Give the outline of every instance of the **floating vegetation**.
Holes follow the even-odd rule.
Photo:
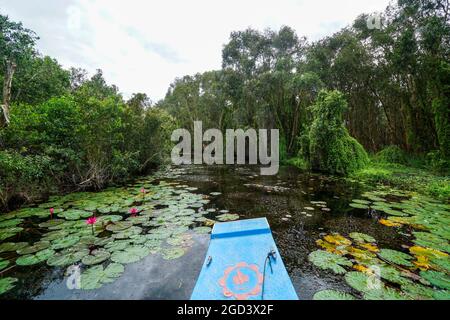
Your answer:
[[[15,284],[18,280],[18,279],[10,277],[6,277],[4,278],[0,278],[0,295],[14,288]]]
[[[379,256],[385,260],[396,264],[398,265],[412,267],[413,265],[410,260],[414,259],[413,258],[413,257],[407,254],[403,253],[399,251],[388,249],[381,249],[379,253]]]
[[[334,290],[324,290],[322,291],[316,292],[313,297],[313,300],[356,300],[355,297],[350,294],[347,293]]]
[[[372,237],[372,236],[362,233],[357,232],[353,232],[349,234],[349,237],[353,239],[354,241],[362,243],[366,242],[371,243],[372,243],[376,242],[375,238]]]
[[[230,221],[238,220],[239,219],[239,215],[237,214],[231,214],[225,213],[220,215],[219,215],[216,217],[218,220],[223,222]]]
[[[81,289],[87,290],[91,290],[100,288],[101,286],[105,284],[114,282],[117,278],[121,276],[124,271],[124,265],[116,263],[113,263],[104,268],[101,265],[92,267],[88,269],[81,274],[81,282],[80,280]]]
[[[352,266],[352,262],[345,258],[339,255],[322,250],[316,250],[318,251],[311,252],[308,257],[311,262],[318,267],[322,269],[328,270],[332,270],[333,272],[339,274],[343,274],[347,272],[343,266]]]

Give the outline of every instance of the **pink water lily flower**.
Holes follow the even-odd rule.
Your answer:
[[[50,214],[50,218],[53,219],[54,209],[55,208],[50,208],[49,210]]]
[[[97,219],[97,218],[93,216],[93,217],[88,218],[86,221],[87,224],[92,225],[96,223]]]
[[[137,215],[136,214],[138,213],[138,210],[135,208],[131,208],[129,211],[129,212],[133,217]]]
[[[146,193],[146,189],[144,188],[143,188],[139,191],[144,194]]]
[[[94,224],[95,224],[97,220],[98,219],[94,216],[91,217],[86,220],[86,222],[87,224],[92,226],[92,235],[94,235]]]

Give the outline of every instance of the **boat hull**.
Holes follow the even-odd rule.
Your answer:
[[[212,231],[210,244],[199,276],[191,297],[192,300],[298,300],[298,298],[275,243],[266,217],[257,219],[241,220],[232,222],[216,223]]]

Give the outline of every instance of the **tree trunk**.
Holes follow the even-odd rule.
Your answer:
[[[1,105],[2,111],[2,115],[0,115],[0,127],[6,127],[9,123],[9,113],[11,97],[11,88],[13,76],[16,68],[16,64],[8,59],[6,62],[6,71],[4,79],[3,88],[3,104]]]

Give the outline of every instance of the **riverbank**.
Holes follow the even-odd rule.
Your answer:
[[[418,192],[438,199],[445,202],[450,201],[450,176],[446,175],[439,175],[424,167],[417,167],[410,165],[406,165],[394,163],[378,162],[372,159],[369,165],[364,168],[351,173],[347,178],[353,182],[359,182],[365,184],[370,184],[375,185],[379,184],[393,187],[399,189]],[[307,162],[300,158],[296,157],[285,160],[284,164],[293,166],[303,170],[308,170],[308,166]]]

